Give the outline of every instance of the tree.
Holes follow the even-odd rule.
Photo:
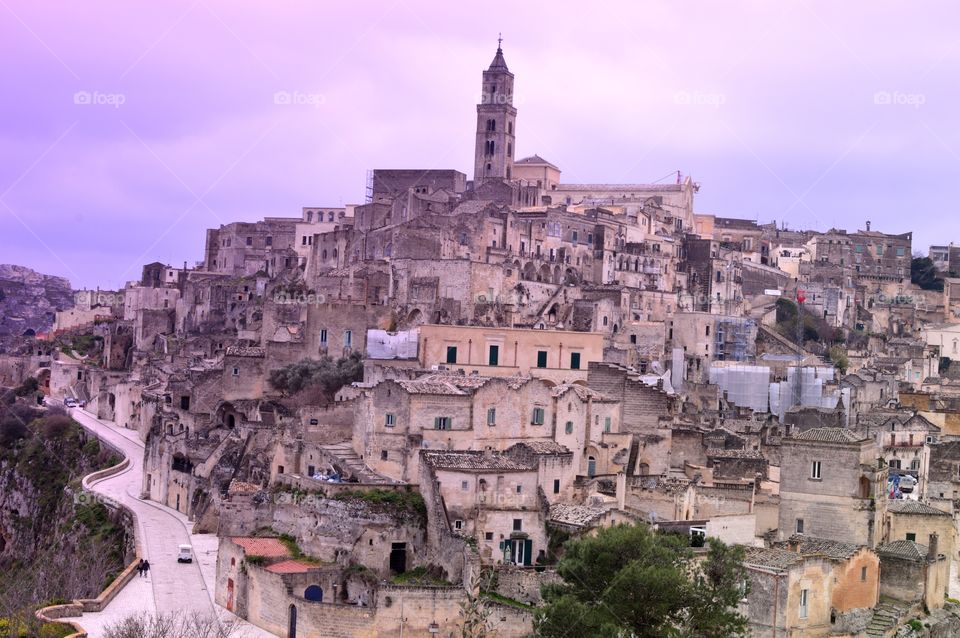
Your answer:
[[[243,634],[238,632],[239,626],[234,620],[221,621],[215,615],[197,613],[192,614],[178,613],[153,615],[141,614],[130,615],[107,627],[104,633],[105,638],[228,638],[232,636],[241,638]]]
[[[911,264],[911,282],[924,290],[943,291],[944,287],[943,279],[939,277],[939,273],[934,265],[933,261],[928,257],[913,257]]]
[[[829,359],[841,373],[845,374],[849,366],[849,361],[846,349],[841,346],[832,346],[829,351]]]
[[[324,355],[320,360],[305,359],[273,371],[269,374],[268,380],[272,387],[287,394],[295,394],[308,387],[319,386],[328,399],[333,397],[341,387],[363,379],[363,360],[360,352],[354,352],[347,357],[336,360]]]
[[[644,525],[618,525],[601,531],[595,536],[569,541],[557,569],[563,583],[544,587],[544,606],[536,611],[535,626],[537,635],[546,638],[577,635],[604,638],[658,638],[664,636],[735,636],[743,634],[747,621],[735,611],[736,602],[742,597],[742,575],[735,567],[742,558],[742,551],[712,540],[709,556],[702,567],[695,565],[686,537],[653,533]]]

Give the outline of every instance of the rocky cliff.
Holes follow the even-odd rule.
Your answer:
[[[49,331],[53,324],[56,312],[73,307],[74,297],[70,282],[64,278],[42,274],[25,267],[0,263],[0,340],[6,337],[27,335]]]
[[[30,623],[33,608],[53,600],[95,597],[131,558],[132,538],[122,514],[112,511],[81,490],[80,479],[87,474],[120,461],[93,441],[66,414],[45,412],[27,404],[0,405],[0,621],[14,619],[19,623]]]

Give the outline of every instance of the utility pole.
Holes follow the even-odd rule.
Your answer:
[[[802,376],[801,372],[803,328],[803,304],[805,301],[805,296],[804,291],[798,288],[796,293],[797,309],[797,358],[796,373],[797,377],[796,386],[796,405],[802,405]]]

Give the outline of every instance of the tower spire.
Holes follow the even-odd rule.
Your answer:
[[[502,36],[502,32],[498,34],[498,52],[503,50],[502,49],[502,43],[503,39]]]

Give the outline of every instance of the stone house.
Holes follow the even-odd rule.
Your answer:
[[[545,512],[542,505],[543,496],[539,485],[538,464],[527,458],[516,458],[512,455],[498,452],[470,451],[441,451],[423,450],[422,456],[431,481],[437,484],[453,533],[475,540],[479,548],[481,560],[492,563],[501,562],[519,565],[531,565],[546,552]]]
[[[880,557],[881,565],[880,591],[882,595],[912,604],[922,604],[926,609],[931,610],[942,608],[947,594],[950,570],[950,559],[939,552],[936,533],[928,537],[929,545],[921,545],[912,540],[896,540],[879,546],[876,551]]]
[[[419,346],[420,365],[426,369],[446,368],[489,376],[508,376],[529,375],[559,383],[587,380],[588,363],[603,361],[603,338],[602,334],[554,330],[527,330],[500,328],[432,325],[422,325],[420,329]]]
[[[880,563],[877,554],[865,546],[796,535],[776,548],[746,547],[746,565],[751,587],[741,611],[747,616],[752,634],[757,636],[776,635],[808,638],[832,635],[845,614],[875,607],[880,596]]]
[[[910,499],[896,499],[888,501],[887,510],[888,522],[885,543],[901,540],[916,541],[929,539],[931,534],[935,534],[939,540],[938,545],[939,551],[945,555],[948,563],[956,558],[954,553],[956,546],[956,530],[951,512],[942,510],[927,504]]]
[[[815,428],[781,440],[780,497],[779,535],[783,538],[799,533],[835,541],[875,546],[884,536],[886,502],[887,470],[875,441],[841,428]]]

